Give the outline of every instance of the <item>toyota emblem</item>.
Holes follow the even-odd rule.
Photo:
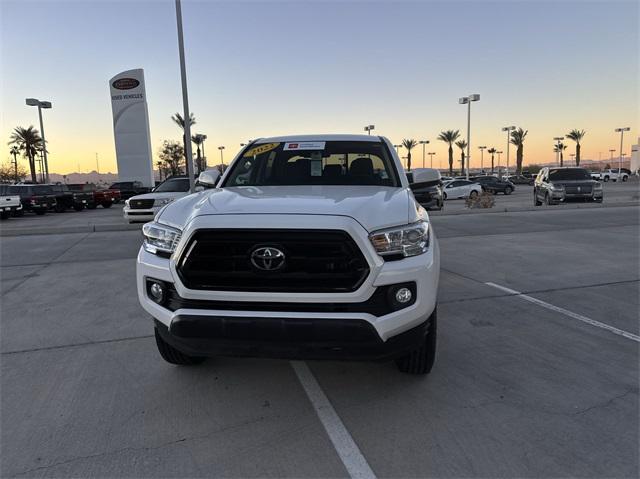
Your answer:
[[[250,257],[252,265],[259,269],[265,271],[275,271],[281,269],[285,263],[285,254],[280,250],[273,247],[260,247],[253,250]]]

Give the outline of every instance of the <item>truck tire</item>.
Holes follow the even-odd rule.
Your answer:
[[[87,204],[86,208],[92,210],[97,208],[97,204],[95,203],[91,203]]]
[[[400,372],[416,375],[422,375],[429,374],[433,367],[435,361],[437,342],[437,307],[430,316],[428,330],[423,344],[416,349],[412,351],[407,355],[397,359],[396,364]]]
[[[56,213],[62,213],[66,211],[66,207],[62,204],[57,202],[54,208]]]
[[[504,191],[505,196],[506,195],[510,195],[512,192],[513,191],[511,187],[507,186]]]
[[[104,207],[102,208],[110,208],[112,206],[112,202],[104,202],[100,204]]]
[[[2,211],[2,213],[0,215],[0,219],[4,220],[8,219],[11,215],[11,212],[9,211]]]
[[[628,180],[628,176],[626,175],[625,174],[622,178],[622,182],[626,182]]]
[[[75,211],[79,212],[83,210],[84,209],[84,205],[80,204],[78,205],[74,205],[73,208]]]
[[[608,182],[610,178],[608,177],[610,176],[605,176],[603,180],[604,182]]]
[[[201,357],[196,357],[187,355],[178,350],[164,341],[157,329],[158,328],[154,328],[156,344],[159,352],[163,359],[169,363],[177,365],[194,365],[202,363],[207,358]]]

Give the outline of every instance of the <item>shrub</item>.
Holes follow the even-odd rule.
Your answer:
[[[492,208],[495,204],[495,196],[491,193],[487,192],[483,192],[474,198],[468,197],[465,200],[466,207],[470,209],[479,208]]]

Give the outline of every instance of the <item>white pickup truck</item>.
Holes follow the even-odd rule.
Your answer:
[[[241,151],[220,180],[218,170],[207,170],[200,175],[199,184],[205,190],[176,200],[163,207],[143,229],[144,241],[137,258],[137,294],[142,307],[153,317],[156,341],[160,355],[170,364],[191,365],[217,355],[263,356],[292,358],[395,359],[401,372],[424,375],[432,369],[436,348],[436,302],[439,274],[439,247],[426,211],[416,200],[392,143],[384,137],[356,135],[311,135],[268,138],[253,141]],[[419,186],[433,177],[417,170],[412,179]]]
[[[12,195],[8,194],[7,189],[8,185],[0,185],[0,218],[3,220],[7,219],[13,214],[19,215],[22,211],[21,199],[19,195]]]
[[[618,181],[620,178],[622,182],[626,182],[629,178],[629,174],[625,170],[611,169],[607,169],[600,172],[598,180],[606,182],[610,181]]]

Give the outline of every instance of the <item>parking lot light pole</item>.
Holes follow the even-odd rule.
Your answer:
[[[203,169],[206,170],[207,168],[206,158],[205,149],[205,140],[207,139],[207,135],[203,134],[200,135],[202,141],[201,145],[202,149],[202,158],[201,160],[203,165]]]
[[[511,131],[515,130],[517,128],[514,126],[508,126],[502,128],[502,131],[506,131],[507,135],[507,148],[506,165],[506,169],[505,171],[507,176],[509,173],[509,163],[510,141],[510,137]]]
[[[617,150],[613,149],[611,149],[609,150],[610,154],[610,162],[609,164],[611,168],[611,163],[613,163],[613,153]]]
[[[480,100],[480,94],[473,94],[466,97],[459,98],[459,104],[467,104],[467,141],[466,164],[466,180],[469,180],[469,166],[471,157],[470,154],[470,128],[471,102]]]
[[[556,162],[559,167],[560,165],[560,161],[559,157],[560,153],[560,147],[561,143],[560,142],[565,138],[563,137],[554,137],[554,139],[556,142]]]
[[[483,172],[483,156],[484,150],[488,147],[486,146],[479,146],[478,148],[480,149],[481,153],[481,172]]]
[[[368,135],[371,135],[371,131],[375,129],[375,125],[368,125],[364,127],[364,131],[368,132]]]
[[[496,153],[498,156],[498,172],[500,171],[501,157],[501,153],[502,155],[503,151],[496,151]]]
[[[48,109],[52,108],[51,102],[47,101],[41,101],[37,99],[33,98],[27,98],[25,101],[27,106],[37,106],[38,108],[39,119],[40,127],[40,132],[42,140],[43,148],[44,172],[45,182],[48,183],[49,181],[49,175],[47,153],[46,142],[43,121],[42,113],[42,109]]]
[[[630,127],[622,127],[620,128],[616,128],[615,131],[620,133],[620,143],[619,166],[618,177],[619,179],[621,174],[622,162],[623,140],[624,132],[626,131],[630,131]]]
[[[437,153],[433,152],[428,152],[430,153],[426,153],[430,156],[430,168],[433,168],[433,156]]]
[[[176,15],[178,39],[179,54],[181,78],[183,109],[185,144],[186,166],[186,171],[189,181],[190,193],[195,192],[195,185],[192,153],[190,127],[191,129],[191,123],[188,100],[186,69],[184,48],[183,31],[181,7],[181,0],[175,0]]]
[[[425,168],[425,148],[426,144],[429,144],[429,140],[421,140],[420,139],[419,144],[422,144],[422,167]]]
[[[219,146],[218,149],[220,150],[221,158],[221,163],[224,167],[223,150],[226,148],[223,146]]]

